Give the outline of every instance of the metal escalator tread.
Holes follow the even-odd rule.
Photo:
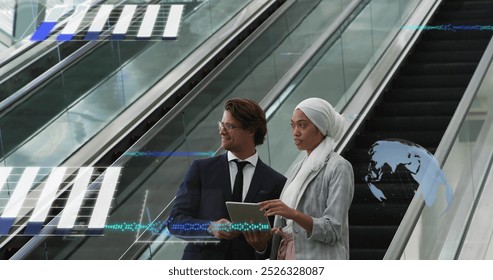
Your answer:
[[[434,153],[449,123],[493,32],[489,30],[459,30],[455,31],[433,30],[425,30],[404,64],[401,67],[400,71],[387,86],[383,96],[343,155],[352,163],[355,175],[355,194],[349,215],[350,231],[350,259],[382,259],[409,205],[418,186],[408,171],[400,165],[393,174],[387,172],[377,186],[385,192],[387,200],[380,202],[372,195],[364,179],[368,171],[369,159],[368,151],[374,142],[389,138],[404,139],[415,143]],[[434,26],[443,24],[460,25],[493,25],[493,20],[490,16],[493,12],[493,1],[444,0],[428,25]]]

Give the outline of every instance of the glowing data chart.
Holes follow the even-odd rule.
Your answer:
[[[113,197],[118,181],[120,175],[121,167],[110,167],[106,169],[100,191],[89,222],[88,228],[89,232],[98,233],[103,231],[105,224],[109,211]]]
[[[180,24],[184,8],[184,5],[172,5],[170,9],[170,10],[163,35],[163,39],[176,39],[178,34]]]
[[[0,199],[9,198],[9,193],[6,187],[6,185],[7,179],[10,174],[12,170],[12,167],[0,167]],[[1,205],[0,203],[0,207],[3,207],[3,202]]]
[[[89,6],[82,5],[84,6],[78,6],[74,15],[64,28],[61,33],[57,38],[58,41],[68,41],[72,39],[76,33],[89,8]]]
[[[160,5],[148,5],[141,25],[137,35],[138,40],[139,39],[147,39],[151,37],[159,12],[160,8]]]
[[[71,235],[102,234],[116,189],[122,167],[107,167],[102,175],[94,174],[95,167],[81,167],[77,169],[66,167],[56,167],[50,168],[50,173],[42,172],[42,167],[27,167],[23,169],[8,167],[0,167],[0,191],[2,195],[2,200],[7,202],[5,206],[0,208],[2,214],[0,218],[0,235],[8,235],[14,226],[19,227],[15,221],[24,217],[28,219],[23,235],[35,235],[42,234],[44,229],[55,215],[60,215],[54,235]],[[70,188],[65,191],[69,194],[67,199],[63,198],[59,200],[57,194],[65,185]],[[33,209],[31,214],[24,214],[20,212],[23,207]],[[52,214],[51,209],[61,209],[61,213]],[[6,188],[7,183],[14,185],[11,189]],[[98,195],[94,202],[93,195],[87,195],[94,193]],[[19,170],[14,172],[11,170]]]
[[[90,181],[94,168],[90,167],[84,167],[79,169],[78,173],[75,180],[74,185],[71,191],[65,207],[63,211],[57,227],[57,233],[63,233],[70,232],[74,226],[80,209],[85,196],[87,186],[89,185]]]
[[[85,41],[110,39],[111,40],[176,40],[178,35],[179,29],[186,6],[182,4],[160,5],[138,5],[134,4],[124,5],[111,5],[107,4],[94,7],[94,11],[89,12],[89,6],[85,5],[77,6],[75,10],[66,20],[66,25],[54,30],[60,19],[68,12],[74,9],[70,7],[58,6],[50,11],[45,21],[40,24],[38,28],[31,37],[31,41],[40,41],[49,40],[51,35],[60,32],[56,37],[57,41],[83,40]],[[116,20],[114,27],[110,23],[110,18]],[[110,32],[111,36],[105,36],[106,31]],[[138,25],[134,28],[132,24]],[[87,31],[83,30],[87,27]]]
[[[84,39],[87,40],[97,40],[104,27],[114,7],[114,5],[102,5],[99,10],[90,27]]]
[[[68,8],[63,6],[55,6],[50,12],[47,16],[45,21],[42,22],[38,28],[33,34],[31,38],[31,41],[42,41],[46,39],[56,25],[58,21],[63,15],[66,12],[72,8]]]
[[[38,200],[32,215],[25,231],[25,234],[38,234],[41,230],[44,223],[48,215],[50,209],[56,197],[57,191],[62,182],[67,169],[66,167],[58,167],[53,169],[43,189],[40,197]]]
[[[137,8],[137,5],[126,5],[123,9],[121,14],[113,31],[112,35],[112,39],[120,40],[124,39],[130,25],[134,16],[135,12]]]
[[[32,185],[39,170],[39,167],[27,167],[24,171],[19,181],[0,218],[0,234],[8,234],[17,216]]]

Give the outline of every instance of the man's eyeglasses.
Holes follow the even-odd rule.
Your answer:
[[[227,132],[233,131],[232,130],[236,128],[239,128],[229,123],[219,122],[218,123],[218,128],[220,131],[223,127]]]

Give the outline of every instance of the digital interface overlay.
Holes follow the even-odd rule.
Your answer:
[[[48,40],[65,41],[78,40],[76,41],[109,40],[176,40],[186,5],[180,4],[161,5],[157,4],[152,5],[142,4],[130,4],[126,5],[101,5],[93,9],[88,5],[78,5],[75,9],[61,5],[55,7],[49,11],[44,20],[39,25],[31,37],[30,41],[43,41]],[[58,35],[52,37],[50,36],[57,32],[55,27],[60,23],[66,21]]]
[[[118,183],[122,167],[110,167],[106,168],[86,167],[79,168],[61,167],[48,168],[44,167],[0,167],[0,235],[25,235],[29,236],[40,235],[102,235]]]

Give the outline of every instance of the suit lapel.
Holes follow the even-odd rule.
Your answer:
[[[244,200],[244,202],[253,202],[253,200],[257,193],[262,189],[263,183],[265,179],[263,176],[264,167],[264,163],[259,158],[257,162],[257,166],[256,166],[247,194]]]
[[[227,157],[227,153],[220,157],[222,158],[220,160],[219,177],[221,181],[222,182],[220,182],[223,187],[224,200],[227,201],[231,201],[232,199],[232,188],[230,178],[230,174],[229,165]]]
[[[300,191],[301,196],[299,196],[300,200],[302,196],[310,182],[320,173],[323,168],[321,168],[321,169],[315,172],[311,172],[308,176],[303,185]],[[298,200],[297,204],[300,202]],[[296,209],[298,205],[297,205],[295,207]]]

